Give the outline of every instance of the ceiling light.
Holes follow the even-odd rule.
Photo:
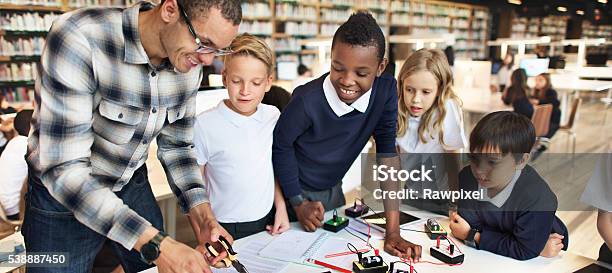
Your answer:
[[[508,0],[508,3],[516,5],[521,5],[522,3],[522,1],[520,0]]]
[[[562,6],[558,6],[560,7],[557,7],[557,10],[560,12],[566,12],[567,10],[567,8]]]
[[[576,14],[580,15],[584,15],[584,11],[582,10],[576,10]]]

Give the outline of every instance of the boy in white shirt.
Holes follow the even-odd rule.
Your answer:
[[[244,237],[266,230],[272,234],[282,233],[290,227],[284,199],[279,186],[275,181],[272,163],[272,143],[273,131],[280,113],[274,106],[261,104],[264,94],[271,88],[273,65],[273,53],[263,41],[249,34],[242,34],[235,38],[230,47],[234,53],[225,57],[225,68],[223,72],[223,82],[229,93],[229,98],[220,102],[216,107],[204,112],[198,116],[195,125],[194,143],[196,148],[198,163],[201,167],[211,206],[214,216],[224,229],[236,239]]]

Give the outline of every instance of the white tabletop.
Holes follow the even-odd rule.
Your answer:
[[[24,239],[21,233],[15,233],[11,235],[6,237],[1,240],[0,239],[0,244],[12,244],[10,245],[19,244],[24,244]],[[9,266],[7,265],[3,265],[3,263],[0,263],[0,273],[9,272],[18,268],[24,265],[24,264],[13,265]],[[25,255],[25,251],[19,254],[21,255]]]
[[[453,238],[458,247],[465,255],[465,262],[459,266],[452,266],[436,265],[425,263],[416,263],[415,268],[419,273],[434,272],[478,272],[491,273],[493,265],[496,273],[501,272],[513,273],[520,272],[572,272],[593,263],[592,259],[562,251],[558,257],[552,258],[539,257],[526,261],[520,261],[494,254],[490,252],[479,250],[466,246],[458,240]],[[422,260],[437,263],[441,262],[429,255],[429,248],[435,245],[435,241],[429,239],[427,235],[410,231],[402,231],[401,234],[405,239],[423,246]],[[406,213],[421,217],[421,219],[402,227],[422,230],[424,222],[429,218],[434,218],[448,231],[448,217],[420,211],[411,211]],[[298,264],[290,263],[282,272],[314,272],[319,273],[327,269]],[[269,240],[273,238],[265,232],[257,234],[237,240],[234,245],[237,249],[249,242],[255,240]],[[331,235],[340,237],[350,241],[360,249],[364,243],[351,235],[345,230]],[[380,249],[380,254],[387,263],[399,260],[383,252],[383,240],[375,240],[370,243]],[[291,229],[300,229],[298,222],[291,223]],[[142,272],[151,273],[157,273],[157,269],[153,268]],[[331,212],[327,212],[325,220],[331,218]],[[350,265],[342,265],[345,269],[350,269]],[[236,272],[233,270],[225,270],[222,272]]]
[[[612,88],[612,81],[592,80],[584,80],[579,78],[578,74],[570,73],[563,73],[561,74],[551,74],[551,83],[554,89],[558,91],[587,91],[596,92],[605,91]],[[535,77],[530,77],[528,81],[528,85],[533,88],[535,84]]]
[[[490,89],[462,88],[455,88],[455,90],[462,102],[462,109],[467,112],[485,114],[497,111],[511,111],[513,110],[512,106],[505,105],[501,98],[502,93],[500,92],[491,93]]]

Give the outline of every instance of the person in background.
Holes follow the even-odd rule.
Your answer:
[[[514,111],[525,116],[530,119],[531,119],[534,110],[532,104],[531,104],[527,95],[530,89],[527,84],[527,76],[525,70],[521,68],[522,69],[517,69],[512,73],[510,86],[503,92],[502,99],[505,105],[513,105]]]
[[[4,119],[0,118],[0,154],[2,154],[4,149],[5,149],[7,144],[16,134],[13,126],[13,122],[14,118],[10,117],[12,118],[8,118]]]
[[[0,156],[0,175],[3,177],[0,180],[0,186],[3,190],[0,191],[0,203],[4,209],[9,220],[19,220],[19,208],[22,186],[28,174],[28,167],[24,157],[27,150],[27,137],[29,133],[33,110],[24,110],[17,113],[14,122],[14,129],[17,133],[17,136],[11,139],[6,146],[5,150]]]
[[[269,90],[269,91],[265,93],[264,97],[261,103],[274,106],[281,112],[285,109],[291,99],[291,95],[288,91],[281,87],[276,85],[272,85]]]
[[[552,138],[560,126],[561,112],[560,107],[560,103],[557,92],[553,88],[551,82],[550,73],[543,73],[536,76],[535,81],[535,85],[533,94],[531,98],[530,97],[530,102],[534,105],[551,104],[553,108],[551,116],[549,129],[547,137],[548,139]]]
[[[293,81],[292,86],[293,90],[299,86],[304,84],[312,80],[313,80],[313,74],[311,70],[305,65],[300,63],[297,69],[298,77]]]
[[[454,52],[454,48],[450,45],[444,49],[444,54],[445,54],[448,61],[449,66],[452,68],[454,65],[455,56]]]
[[[5,96],[3,92],[4,91],[0,91],[0,115],[16,113],[17,112],[16,109],[10,106],[4,107],[5,103]]]
[[[510,74],[513,70],[514,66],[514,54],[510,53],[507,53],[503,60],[502,65],[498,72],[498,78],[499,90],[500,92],[504,92],[506,87],[509,83],[510,79]]]

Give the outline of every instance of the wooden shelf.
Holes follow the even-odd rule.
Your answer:
[[[0,81],[0,88],[20,87],[34,87],[34,85],[35,81]]]
[[[300,53],[300,54],[305,55],[314,55],[318,54],[318,51],[316,50],[302,50]]]
[[[268,21],[272,19],[272,17],[252,17],[249,16],[241,18],[246,21]]]
[[[4,4],[0,4],[0,10],[19,11],[29,12],[27,11],[36,12],[62,12],[64,11],[62,6],[52,6],[30,5],[24,5]]]
[[[40,55],[25,56],[23,55],[17,55],[13,56],[0,56],[0,62],[36,62],[40,61]]]
[[[275,33],[271,35],[271,37],[276,39],[291,38],[309,38],[316,37],[317,34],[295,34],[279,33]]]
[[[319,22],[315,19],[304,18],[294,17],[275,17],[274,20],[277,21],[281,21],[300,22],[305,22],[315,23]]]
[[[0,36],[46,36],[48,33],[48,31],[32,31],[14,30],[0,30]]]

